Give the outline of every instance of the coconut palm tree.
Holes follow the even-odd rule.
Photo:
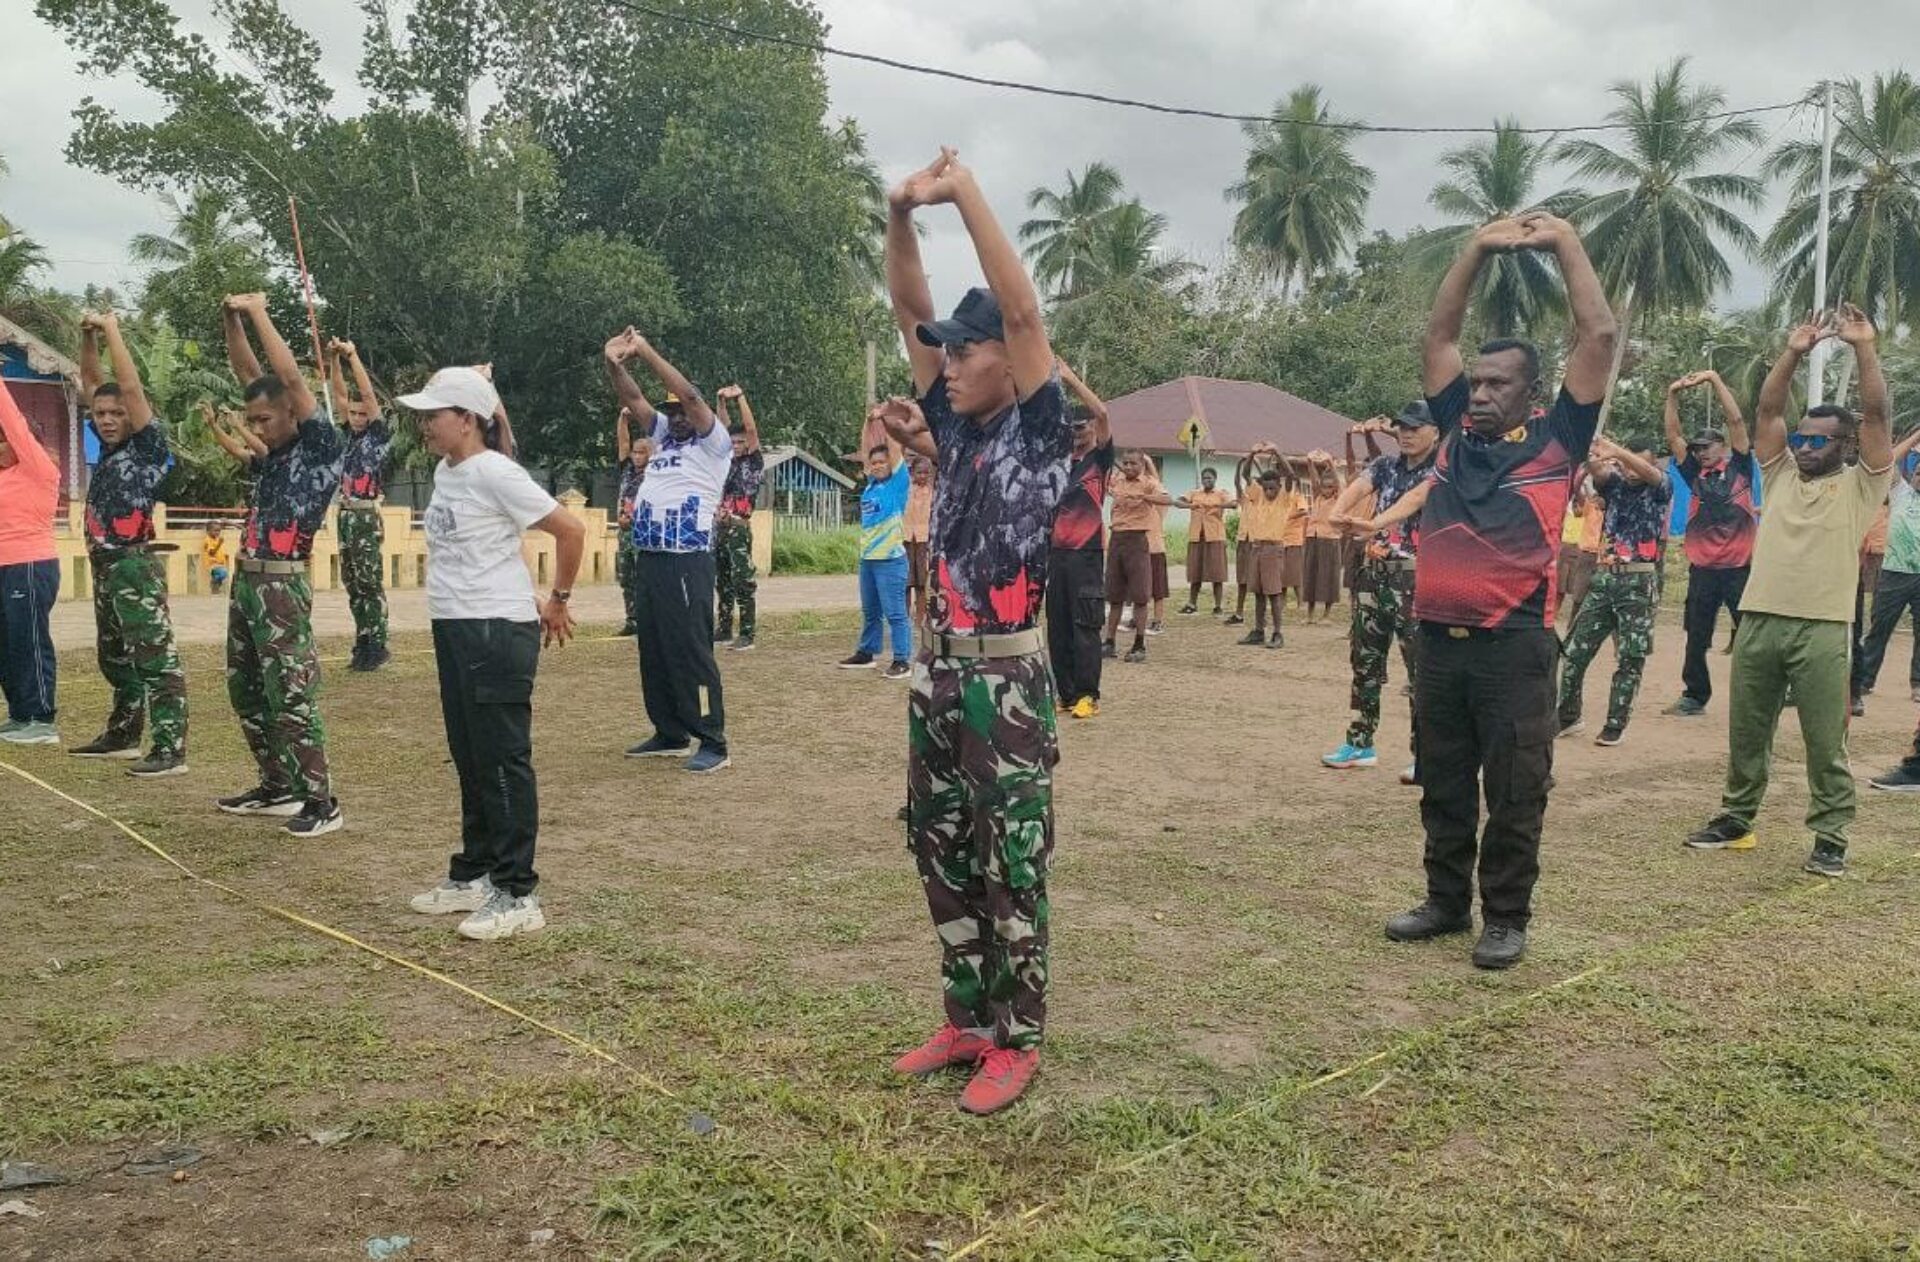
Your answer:
[[[863,287],[876,290],[884,284],[884,240],[888,218],[885,185],[878,167],[869,155],[865,135],[857,120],[846,116],[829,133],[829,140],[841,171],[847,180],[858,207],[861,228],[844,246],[848,267]]]
[[[172,221],[167,234],[141,233],[130,239],[129,254],[135,262],[159,266],[147,277],[140,300],[142,310],[164,314],[177,329],[202,333],[219,327],[219,305],[223,294],[266,288],[269,279],[263,240],[243,218],[233,197],[222,191],[202,187],[192,191],[184,204],[172,195],[162,195]]]
[[[1298,87],[1267,121],[1242,124],[1250,144],[1244,179],[1227,189],[1228,200],[1242,204],[1234,223],[1234,240],[1267,275],[1280,279],[1283,302],[1289,298],[1295,278],[1307,279],[1336,265],[1362,228],[1365,210],[1374,182],[1373,172],[1354,159],[1351,150],[1352,134],[1339,126],[1348,121],[1332,116],[1316,85]]]
[[[1750,118],[1713,118],[1726,107],[1725,95],[1717,88],[1693,86],[1686,81],[1687,57],[1679,57],[1647,83],[1620,82],[1610,90],[1620,103],[1607,117],[1625,130],[1617,147],[1586,136],[1564,141],[1555,156],[1571,164],[1577,177],[1618,187],[1583,200],[1573,212],[1597,269],[1624,318],[1703,308],[1730,281],[1731,271],[1721,240],[1751,255],[1759,239],[1739,211],[1758,208],[1766,186],[1759,177],[1710,169],[1732,151],[1761,143],[1761,127]]]
[[[1116,169],[1104,162],[1092,162],[1077,176],[1069,169],[1062,192],[1039,186],[1028,192],[1027,207],[1042,214],[1021,224],[1017,234],[1032,268],[1034,281],[1042,290],[1061,297],[1078,291],[1076,271],[1086,256],[1103,219],[1123,203],[1124,183]]]
[[[1535,194],[1543,169],[1551,162],[1551,141],[1538,140],[1521,130],[1517,119],[1496,120],[1493,137],[1447,151],[1439,160],[1447,176],[1432,188],[1429,204],[1456,222],[1418,235],[1409,242],[1409,257],[1418,265],[1433,271],[1443,270],[1459,253],[1468,238],[1484,223],[1538,207],[1565,217],[1586,195],[1570,189],[1539,200]],[[1478,317],[1492,335],[1508,337],[1533,330],[1541,321],[1565,310],[1559,274],[1536,252],[1517,252],[1498,256],[1477,276],[1474,301]]]
[[[29,238],[13,233],[0,237],[0,316],[59,346],[69,346],[77,315],[71,300],[54,291],[41,288],[34,283],[35,275],[50,265],[44,250]]]
[[[1856,79],[1835,84],[1836,127],[1832,166],[1833,187],[1829,227],[1829,293],[1858,303],[1884,327],[1894,328],[1920,295],[1920,85],[1905,71],[1875,76],[1869,92]],[[1814,261],[1818,227],[1821,145],[1816,140],[1791,140],[1774,149],[1763,168],[1768,177],[1791,176],[1789,202],[1762,245],[1762,255],[1776,266],[1775,292],[1796,311],[1812,306]]]
[[[1116,206],[1098,222],[1075,268],[1075,289],[1070,298],[1120,284],[1145,284],[1159,287],[1174,286],[1199,269],[1196,264],[1177,255],[1163,254],[1159,243],[1168,226],[1166,216],[1146,210],[1137,199]]]

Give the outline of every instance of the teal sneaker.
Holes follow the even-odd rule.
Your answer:
[[[52,723],[43,721],[27,721],[0,730],[0,741],[20,745],[57,745],[61,742],[57,730]]]
[[[1340,748],[1322,757],[1323,765],[1334,769],[1369,768],[1377,766],[1377,755],[1371,747],[1359,747],[1349,743],[1344,743]]]

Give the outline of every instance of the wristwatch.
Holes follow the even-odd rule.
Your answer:
[[[553,589],[550,593],[550,598],[564,604],[570,600],[571,593],[570,589]]]

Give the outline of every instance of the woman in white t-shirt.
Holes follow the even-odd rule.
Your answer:
[[[421,392],[397,400],[417,413],[425,445],[440,458],[425,522],[429,557],[427,592],[445,728],[461,789],[462,849],[452,856],[448,880],[411,900],[412,909],[425,914],[469,913],[458,927],[464,937],[488,941],[540,929],[544,924],[533,867],[538,816],[535,778],[531,760],[532,691],[541,643],[565,644],[574,626],[567,602],[584,550],[585,529],[506,454],[499,398],[484,374],[472,368],[447,368],[436,373]],[[537,600],[520,545],[528,528],[542,529],[557,541],[556,585],[543,605]]]

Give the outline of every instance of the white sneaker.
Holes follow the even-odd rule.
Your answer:
[[[21,745],[56,745],[61,742],[57,730],[51,722],[41,721],[26,721],[0,729],[0,741]]]
[[[410,907],[419,914],[434,915],[477,911],[483,907],[494,890],[489,878],[484,875],[471,881],[461,882],[448,879],[429,891],[410,898]]]
[[[538,930],[544,927],[545,922],[537,894],[516,897],[495,887],[485,903],[460,923],[457,930],[462,936],[478,941],[492,941]]]

